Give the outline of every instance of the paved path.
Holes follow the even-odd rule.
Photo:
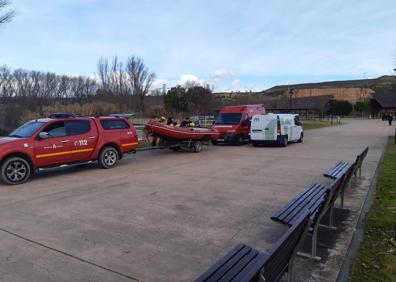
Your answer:
[[[338,160],[352,161],[365,145],[371,147],[363,168],[363,179],[370,180],[386,143],[386,137],[391,131],[386,124],[380,121],[356,121],[352,120],[341,126],[308,131],[303,144],[291,144],[286,148],[269,147],[255,148],[249,145],[237,147],[229,146],[209,147],[200,154],[180,152],[162,151],[139,153],[124,160],[117,168],[110,170],[83,167],[46,173],[37,176],[28,183],[18,187],[0,186],[0,281],[127,281],[132,279],[150,281],[188,281],[199,275],[236,243],[243,242],[264,250],[270,247],[285,230],[283,226],[271,221],[269,216],[312,181],[324,180],[320,175]],[[351,224],[358,213],[368,186],[363,185],[352,205],[353,210]],[[313,269],[312,278],[320,277],[320,271],[330,265],[325,262]],[[337,259],[328,258],[339,267],[343,252],[336,254]],[[336,267],[332,277],[337,273]]]

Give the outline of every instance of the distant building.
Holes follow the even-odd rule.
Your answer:
[[[381,113],[390,113],[394,115],[396,115],[396,88],[392,88],[394,89],[377,89],[373,95],[373,99],[377,105]]]
[[[373,98],[374,89],[378,87],[388,87],[395,83],[396,83],[396,76],[382,76],[375,79],[348,80],[342,81],[321,82],[317,83],[308,83],[288,85],[282,85],[273,87],[262,92],[264,96],[273,97],[288,97],[290,89],[293,89],[293,97],[297,98],[306,97],[310,97],[330,95],[334,97],[334,99],[348,101],[354,104],[358,101],[364,101]]]
[[[377,108],[382,112],[396,111],[396,93],[389,90],[396,89],[396,76],[383,76],[373,79],[350,80],[312,83],[307,83],[288,85],[279,85],[260,92],[230,92],[214,93],[221,105],[232,104],[252,104],[263,103],[268,112],[284,112],[291,111],[303,114],[325,114],[329,108],[329,103],[331,99],[348,101],[353,104],[359,101],[375,101]],[[290,90],[293,89],[291,97],[290,96]]]
[[[266,100],[264,103],[267,112],[290,112],[297,113],[305,115],[312,115],[310,114],[320,115],[325,114],[329,109],[329,103],[334,97],[330,95],[325,95],[323,96],[308,97],[292,98],[292,99],[284,97],[285,98]]]

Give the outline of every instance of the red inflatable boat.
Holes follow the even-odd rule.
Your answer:
[[[218,140],[220,133],[215,129],[201,128],[181,127],[169,126],[163,123],[161,123],[153,119],[150,119],[145,126],[146,132],[150,132],[151,134],[165,139],[179,141],[201,141]]]

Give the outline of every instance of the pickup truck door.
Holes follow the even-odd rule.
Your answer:
[[[37,167],[43,167],[66,163],[68,158],[67,151],[69,151],[69,142],[66,134],[64,121],[57,121],[49,124],[42,130],[39,132],[47,132],[50,136],[46,139],[42,139],[37,137],[34,142],[34,154],[36,161]]]
[[[69,150],[72,152],[69,156],[69,162],[76,162],[87,161],[91,159],[92,152],[94,151],[98,138],[98,134],[95,126],[92,120],[88,119],[84,120],[68,120],[65,122],[67,138],[69,142]]]

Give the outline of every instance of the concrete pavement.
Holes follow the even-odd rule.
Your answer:
[[[331,252],[326,253],[326,259],[319,263],[311,263],[309,271],[298,277],[302,281],[308,279],[334,281],[353,232],[353,228],[379,160],[387,141],[386,136],[392,132],[388,125],[378,120],[346,120],[343,126],[307,131],[303,144],[290,144],[287,148],[240,146],[211,146],[199,154],[164,150],[141,153],[125,158],[116,169],[103,170],[85,166],[76,168],[42,173],[26,184],[14,187],[0,185],[0,281],[120,281],[134,280],[155,281],[189,281],[196,277],[236,244],[242,242],[263,250],[269,249],[286,228],[270,220],[270,216],[311,182],[324,180],[320,175],[338,160],[353,161],[365,145],[371,147],[363,166],[363,176],[355,183],[356,189],[348,189],[346,197],[346,207],[351,211],[344,220],[345,232],[338,234]],[[307,264],[306,260],[297,260],[297,268]]]

